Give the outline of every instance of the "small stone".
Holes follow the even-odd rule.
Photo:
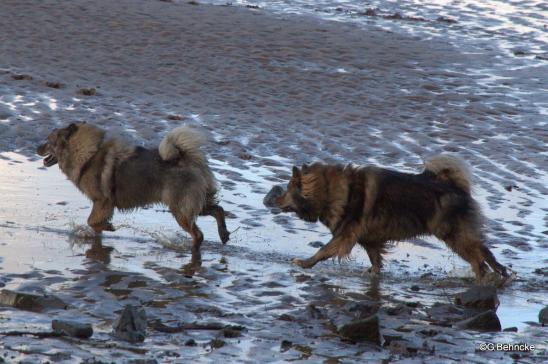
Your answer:
[[[120,316],[113,325],[113,336],[126,341],[134,343],[135,342],[141,342],[145,340],[147,326],[146,313],[144,309],[135,307],[131,305],[126,305]]]
[[[420,287],[418,285],[414,285],[409,288],[413,291],[417,292],[420,291]]]
[[[518,328],[516,327],[509,327],[502,330],[505,332],[518,332]]]
[[[295,321],[295,318],[293,316],[283,313],[285,314],[281,314],[278,318],[278,320],[286,321],[291,322]]]
[[[469,308],[480,309],[491,309],[496,310],[499,304],[496,288],[492,286],[474,286],[464,292],[457,294],[455,301],[456,304]]]
[[[376,314],[366,319],[351,322],[340,327],[338,331],[341,336],[354,342],[367,341],[380,345],[379,319]]]
[[[63,84],[59,82],[55,82],[47,81],[45,84],[46,86],[51,88],[60,89],[64,87],[64,85]]]
[[[309,242],[308,245],[314,248],[322,248],[325,244],[319,241],[311,241],[313,242]]]
[[[313,304],[309,304],[308,306],[307,304],[306,310],[308,314],[309,317],[313,319],[321,319],[325,317],[323,313]]]
[[[25,74],[14,74],[13,76],[12,74],[12,79],[17,80],[32,80],[33,78],[32,76]]]
[[[283,187],[279,185],[276,185],[272,187],[272,188],[263,199],[263,204],[268,207],[278,207],[276,203],[276,198],[280,197],[286,191]]]
[[[95,88],[83,88],[79,90],[79,93],[85,96],[93,96],[97,94],[97,92]]]
[[[539,313],[539,321],[543,326],[547,324],[548,324],[548,306],[545,306]]]
[[[210,345],[212,349],[217,349],[223,347],[226,343],[226,342],[220,339],[214,339],[210,341],[209,345]]]
[[[229,328],[225,328],[224,330],[223,328],[223,336],[226,338],[234,338],[239,337],[242,335],[240,330],[237,330]]]
[[[282,340],[280,347],[280,351],[283,352],[284,352],[290,349],[293,345],[293,343],[291,341],[287,340]]]
[[[91,324],[65,320],[52,320],[52,328],[54,332],[72,337],[79,338],[87,339],[93,335],[93,329]]]
[[[486,332],[501,331],[501,326],[500,321],[494,310],[489,310],[484,312],[465,320],[456,323],[454,327],[465,329]]]
[[[413,311],[407,306],[402,304],[398,304],[398,305],[391,307],[386,307],[385,311],[387,315],[394,316],[404,314],[409,314]]]
[[[185,341],[184,345],[187,346],[192,347],[197,345],[196,341],[193,339],[187,339],[189,340]]]

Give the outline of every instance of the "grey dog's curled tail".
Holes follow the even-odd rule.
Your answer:
[[[428,159],[425,163],[425,169],[435,174],[438,179],[453,184],[458,188],[469,194],[471,193],[472,185],[472,175],[466,162],[460,158],[451,155],[441,154]]]
[[[182,160],[189,163],[206,164],[206,159],[201,147],[205,142],[205,139],[202,133],[197,129],[187,125],[177,127],[168,133],[161,142],[159,148],[159,153],[162,159],[167,161]]]

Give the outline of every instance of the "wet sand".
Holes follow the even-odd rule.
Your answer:
[[[548,67],[541,63],[515,70],[501,79],[482,73],[493,59],[494,50],[457,49],[440,39],[432,39],[301,16],[275,15],[257,9],[125,0],[56,2],[4,1],[0,4],[0,148],[0,192],[6,197],[0,209],[2,282],[9,289],[56,294],[71,305],[70,310],[31,313],[10,309],[0,311],[3,330],[47,330],[53,317],[74,318],[95,325],[94,344],[4,336],[1,346],[7,360],[56,360],[74,362],[94,357],[105,362],[154,357],[158,362],[213,361],[268,362],[286,360],[360,362],[369,359],[458,361],[510,360],[516,353],[477,353],[478,342],[526,342],[540,345],[544,351],[518,354],[525,363],[546,360],[547,331],[536,324],[538,311],[546,304],[546,275],[533,273],[546,266],[547,231],[546,119],[542,89]],[[501,262],[517,272],[517,279],[500,291],[498,314],[504,327],[517,326],[518,332],[480,334],[450,328],[426,313],[435,303],[447,303],[471,285],[469,267],[433,239],[403,242],[393,249],[380,281],[362,273],[370,266],[362,251],[355,251],[351,261],[338,264],[324,263],[308,272],[289,265],[290,258],[312,255],[311,241],[328,241],[327,231],[318,225],[301,223],[289,215],[272,215],[260,201],[273,184],[284,183],[292,164],[316,160],[373,163],[418,172],[422,158],[442,151],[456,152],[469,161],[477,178],[476,194],[489,219],[489,244]],[[217,240],[213,219],[199,220],[207,240],[203,248],[204,269],[190,277],[183,268],[190,258],[188,240],[161,206],[114,218],[118,232],[104,235],[101,248],[83,229],[90,205],[56,169],[42,170],[33,150],[52,128],[76,120],[88,120],[144,145],[155,145],[168,130],[184,122],[199,125],[210,133],[207,151],[223,188],[220,201],[234,217],[227,222],[234,238],[223,248]],[[109,335],[114,318],[127,302],[145,306],[150,323],[156,319],[173,326],[183,322],[219,322],[246,327],[239,337],[224,337],[222,332],[201,331],[165,334],[151,328],[146,342],[139,346],[118,343],[122,348],[100,348],[99,341],[113,342]],[[384,347],[340,341],[332,327],[357,317],[356,302],[379,311]],[[407,349],[387,343],[395,337],[406,342]],[[395,315],[388,314],[399,305],[408,307]],[[199,345],[183,346],[192,337]],[[226,342],[218,348],[215,338]]]

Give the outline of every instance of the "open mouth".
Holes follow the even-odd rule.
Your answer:
[[[56,164],[57,163],[57,159],[54,155],[48,154],[43,160],[43,162],[44,166],[49,167],[50,167]]]
[[[44,166],[49,167],[56,164],[57,163],[57,159],[55,155],[51,154],[48,150],[48,143],[42,145],[37,148],[37,154],[41,156],[44,156],[43,162]]]

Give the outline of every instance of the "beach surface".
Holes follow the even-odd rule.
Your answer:
[[[405,6],[399,18],[383,8],[369,14],[323,7],[323,16],[264,8],[147,0],[45,1],[5,0],[0,2],[0,207],[0,285],[5,289],[57,296],[70,306],[30,312],[8,307],[0,308],[0,351],[7,362],[158,362],[269,362],[292,361],[343,363],[374,361],[496,362],[500,361],[545,362],[548,331],[539,324],[538,313],[547,304],[548,217],[548,62],[546,42],[533,31],[509,35],[501,30],[483,38],[470,23],[429,7],[421,21],[421,7]],[[358,247],[347,262],[325,262],[308,271],[290,264],[292,258],[309,256],[331,237],[323,226],[301,222],[289,214],[273,214],[261,201],[273,185],[287,183],[292,165],[314,161],[371,164],[407,171],[421,172],[423,159],[441,152],[456,153],[470,164],[475,177],[474,194],[487,217],[488,244],[501,263],[513,269],[513,279],[498,290],[498,316],[503,328],[516,327],[515,331],[480,333],[451,327],[471,314],[454,310],[454,296],[473,285],[470,267],[433,238],[395,243],[381,277],[368,276],[369,261]],[[207,238],[202,250],[203,268],[190,275],[184,268],[190,257],[190,241],[162,206],[114,216],[115,231],[96,238],[84,226],[91,205],[56,168],[45,169],[35,151],[52,129],[76,121],[88,121],[141,146],[154,147],[169,130],[184,123],[198,126],[207,132],[206,152],[221,187],[220,202],[231,215],[227,222],[233,238],[225,247],[219,243],[213,218],[201,218],[198,223]],[[127,303],[145,308],[149,327],[143,344],[130,344],[111,337],[112,324]],[[90,340],[14,335],[14,331],[47,332],[58,317],[93,324],[94,334]],[[379,319],[381,343],[353,343],[340,338],[337,327],[376,313]],[[534,344],[537,350],[524,352],[483,352],[478,349],[482,342]],[[165,330],[192,322],[234,325],[231,330]],[[541,24],[548,9],[531,5]]]

